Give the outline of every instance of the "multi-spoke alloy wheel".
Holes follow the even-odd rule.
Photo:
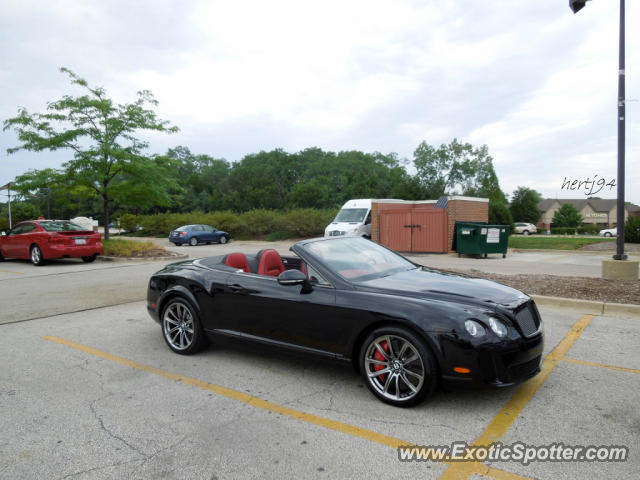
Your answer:
[[[162,327],[165,340],[171,349],[175,352],[183,354],[189,354],[194,353],[204,346],[206,340],[198,319],[196,314],[190,305],[185,301],[180,298],[176,298],[169,301],[164,309],[162,317]]]
[[[32,263],[37,266],[40,266],[44,264],[44,258],[41,250],[39,246],[37,245],[33,245],[30,250],[30,258]]]
[[[390,327],[374,331],[364,342],[361,352],[361,369],[367,385],[372,392],[382,400],[393,405],[404,406],[414,405],[423,399],[434,390],[436,382],[435,367],[435,361],[425,344],[411,333],[399,328]]]

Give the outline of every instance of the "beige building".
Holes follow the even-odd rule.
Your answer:
[[[608,228],[614,227],[617,220],[617,199],[545,199],[537,205],[543,213],[537,227],[545,230],[550,228],[554,214],[560,209],[563,204],[569,203],[576,207],[580,214],[582,215],[584,224],[592,224]],[[640,207],[636,205],[627,205],[625,208],[625,221],[630,215],[635,216],[640,216]]]

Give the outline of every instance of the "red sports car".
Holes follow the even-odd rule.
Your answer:
[[[39,266],[49,259],[75,257],[81,257],[84,262],[93,262],[99,254],[103,252],[100,233],[87,230],[80,226],[69,221],[61,220],[34,220],[21,222],[5,235],[0,235],[0,261],[6,258],[30,259],[33,264]]]

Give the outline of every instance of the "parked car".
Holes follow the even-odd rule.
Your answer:
[[[85,263],[93,262],[99,254],[103,253],[103,247],[100,234],[86,229],[69,221],[63,220],[34,220],[21,222],[5,235],[4,231],[0,238],[0,259],[9,258],[30,259],[34,265],[41,266],[49,259],[72,257],[80,257]]]
[[[162,334],[169,348],[178,354],[192,354],[206,346],[209,338],[231,337],[350,363],[359,371],[371,392],[384,402],[398,406],[414,405],[430,395],[439,383],[502,387],[520,383],[536,375],[540,370],[543,348],[543,324],[534,301],[520,291],[489,280],[456,275],[419,266],[383,246],[361,237],[341,236],[300,241],[291,247],[294,255],[281,257],[274,249],[265,249],[251,256],[240,252],[170,264],[152,276],[148,285],[147,308],[152,318],[161,325]]]
[[[513,232],[517,234],[519,234],[528,235],[533,233],[537,233],[537,228],[534,224],[521,222],[515,223],[515,224]]]
[[[214,242],[224,244],[228,242],[231,236],[226,232],[208,225],[196,224],[182,226],[171,232],[168,240],[178,246],[185,244],[195,246],[200,243],[204,243],[209,244]]]
[[[599,236],[608,237],[612,237],[617,236],[617,227],[613,227],[615,228],[608,229],[604,229],[599,231]]]

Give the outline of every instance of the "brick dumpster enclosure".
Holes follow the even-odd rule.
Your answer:
[[[456,221],[488,222],[488,199],[471,197],[455,196],[449,196],[434,200],[414,201],[392,200],[372,201],[372,225],[371,230],[372,240],[397,251],[406,252],[437,253],[447,253],[452,251],[455,225]]]

